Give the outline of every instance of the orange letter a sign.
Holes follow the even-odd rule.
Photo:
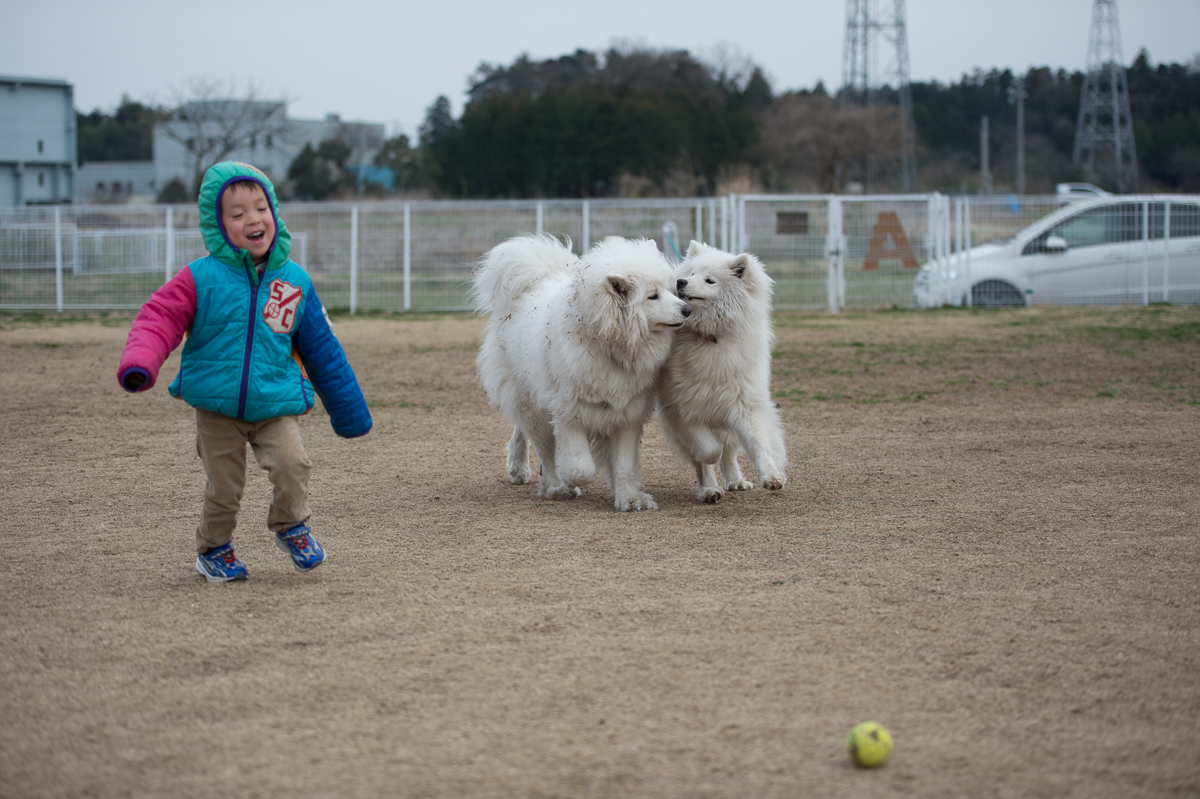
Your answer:
[[[878,268],[880,260],[900,260],[905,268],[918,268],[918,262],[896,212],[892,211],[879,212],[862,270],[873,270]],[[893,245],[890,250],[884,247],[889,235]]]

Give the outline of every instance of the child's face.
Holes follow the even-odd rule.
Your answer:
[[[261,186],[251,181],[243,181],[231,185],[224,190],[221,201],[221,217],[228,238],[235,247],[248,250],[255,264],[265,261],[275,236],[275,223],[268,200]]]

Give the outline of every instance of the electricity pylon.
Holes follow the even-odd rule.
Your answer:
[[[904,191],[914,191],[916,186],[915,134],[913,124],[904,0],[847,0],[846,34],[843,61],[843,84],[841,102],[843,108],[859,107],[874,110],[880,106],[884,89],[896,92],[899,108],[899,169],[901,186]],[[872,120],[872,133],[869,153],[863,171],[864,186],[868,191],[887,161],[896,161],[896,154],[878,152],[879,140]]]
[[[1082,89],[1073,155],[1073,162],[1082,168],[1087,179],[1095,183],[1107,182],[1110,177],[1118,193],[1137,190],[1138,176],[1127,79],[1122,57],[1119,25],[1115,0],[1095,0],[1092,17],[1086,65],[1087,70]]]

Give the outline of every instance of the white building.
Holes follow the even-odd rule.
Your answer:
[[[155,126],[153,138],[154,182],[160,191],[176,178],[190,189],[199,152],[202,170],[219,160],[233,160],[255,165],[277,183],[286,179],[288,168],[307,143],[316,149],[322,141],[339,137],[351,147],[350,165],[369,165],[385,140],[385,126],[381,123],[342,122],[337,114],[328,114],[324,120],[288,119],[285,103],[231,100],[193,102],[180,109],[172,120]],[[222,155],[223,141],[236,143],[232,150]]]
[[[15,205],[71,203],[75,196],[76,122],[72,85],[63,80],[6,76],[0,76],[0,206]]]

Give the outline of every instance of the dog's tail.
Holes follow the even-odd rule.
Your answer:
[[[476,265],[473,273],[472,298],[475,310],[482,314],[506,316],[513,301],[550,276],[570,271],[578,263],[578,257],[572,252],[570,239],[563,243],[553,236],[543,234],[514,237],[488,251]]]

